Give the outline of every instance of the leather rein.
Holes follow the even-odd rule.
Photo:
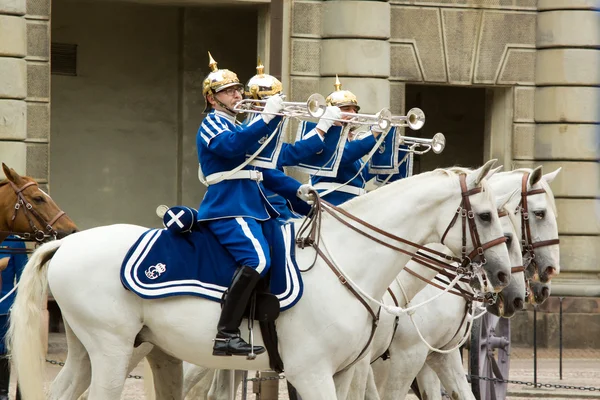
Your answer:
[[[372,317],[372,327],[370,336],[365,346],[354,361],[343,369],[347,369],[363,358],[373,339],[379,320],[381,308],[376,312],[372,309],[366,300],[350,285],[346,285],[347,281],[343,274],[320,248],[321,225],[322,215],[324,211],[350,229],[381,245],[412,257],[412,260],[448,276],[461,274],[468,275],[473,273],[472,265],[477,258],[482,266],[486,262],[484,251],[494,246],[500,245],[506,242],[506,238],[503,236],[482,244],[477,229],[469,197],[482,192],[482,187],[467,190],[466,179],[466,174],[459,174],[462,199],[456,213],[444,233],[442,241],[461,215],[462,226],[462,258],[458,258],[426,247],[399,237],[374,226],[340,208],[333,205],[322,199],[315,193],[315,201],[309,214],[302,224],[297,234],[296,243],[301,249],[310,246],[314,248],[316,252],[315,260],[310,267],[302,272],[306,272],[314,267],[317,257],[321,257],[340,281],[359,301]],[[376,237],[366,232],[365,228],[389,239],[417,249],[417,251],[409,251]],[[475,249],[467,255],[467,225]],[[490,302],[491,298],[476,298],[481,302]],[[344,219],[340,215],[360,225],[362,229]],[[440,261],[425,253],[440,257],[448,262]],[[458,267],[448,263],[455,262],[459,263]]]
[[[0,231],[0,236],[16,235],[21,237],[26,240],[35,240],[39,243],[51,238],[56,239],[58,233],[52,226],[66,213],[61,210],[48,222],[36,211],[31,203],[23,196],[23,192],[28,188],[32,186],[38,186],[37,182],[28,182],[20,188],[16,186],[12,181],[7,181],[13,189],[17,197],[14,207],[14,211],[10,221],[10,226],[8,231]],[[25,216],[33,233],[27,232],[18,232],[14,231],[14,226],[18,213],[22,210]],[[35,220],[44,228],[40,229],[35,225]]]

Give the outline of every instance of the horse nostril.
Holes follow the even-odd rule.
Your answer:
[[[513,302],[515,309],[516,310],[518,311],[523,309],[524,303],[523,299],[519,298],[515,298]]]
[[[542,299],[544,300],[548,298],[550,293],[549,292],[549,288],[547,287],[543,287],[541,291]]]
[[[76,229],[74,229],[69,233],[71,234],[79,232],[79,230],[75,228]]]
[[[543,273],[543,276],[541,277],[543,282],[549,282],[555,274],[556,269],[554,267],[550,266],[546,268]]]
[[[508,279],[508,275],[503,272],[499,272],[497,275],[499,282],[505,285],[508,285],[509,281]]]

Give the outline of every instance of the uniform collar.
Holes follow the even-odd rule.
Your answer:
[[[215,110],[215,115],[226,119],[234,125],[237,125],[236,119],[235,116],[234,116],[230,114],[219,110]]]

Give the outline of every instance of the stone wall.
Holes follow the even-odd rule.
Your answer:
[[[48,150],[50,117],[49,106],[50,97],[49,80],[49,48],[50,2],[46,0],[0,0],[0,117],[0,160],[18,171],[34,177],[44,184],[48,181]]]
[[[536,43],[537,44],[534,101],[535,129],[523,132],[518,142],[522,145],[515,149],[515,158],[519,159],[517,166],[543,165],[546,173],[560,167],[562,171],[552,186],[557,200],[561,256],[561,273],[553,282],[553,294],[580,295],[584,294],[600,296],[600,185],[600,75],[600,1],[540,0],[538,4]]]

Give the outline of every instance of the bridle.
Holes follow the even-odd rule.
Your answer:
[[[507,239],[503,236],[482,244],[481,243],[474,218],[475,216],[470,201],[469,197],[482,192],[482,188],[478,187],[467,191],[466,174],[460,174],[460,182],[462,194],[462,200],[453,218],[444,233],[441,239],[443,245],[447,234],[456,222],[460,215],[462,223],[462,229],[461,266],[463,270],[471,267],[477,258],[481,266],[487,263],[485,256],[484,251],[492,247],[505,243]],[[466,229],[468,225],[472,242],[474,246],[474,250],[467,255],[466,240],[467,240]]]
[[[12,181],[7,181],[13,189],[17,197],[14,207],[14,211],[10,221],[9,231],[0,231],[0,235],[17,235],[27,240],[32,239],[41,242],[51,238],[56,239],[59,233],[52,227],[59,219],[65,215],[65,212],[59,209],[58,213],[48,222],[34,209],[32,204],[23,196],[23,192],[28,188],[34,186],[38,186],[37,182],[28,182],[20,188],[15,185]],[[27,232],[14,232],[14,226],[18,213],[22,210],[25,216],[33,233]],[[34,222],[37,221],[43,228],[39,229]]]
[[[559,238],[535,242],[532,239],[530,224],[530,216],[528,206],[528,196],[547,193],[545,189],[534,189],[527,192],[527,185],[530,173],[526,172],[522,177],[521,194],[521,201],[519,204],[519,209],[521,216],[521,242],[524,262],[527,259],[526,272],[527,270],[528,279],[535,277],[537,268],[535,249],[538,248],[553,245],[558,245],[560,242]],[[534,271],[530,271],[532,267]]]
[[[478,258],[480,267],[487,263],[484,253],[486,249],[505,243],[507,239],[503,236],[482,244],[477,229],[474,219],[474,215],[469,197],[482,192],[481,187],[467,191],[466,174],[459,174],[462,199],[456,213],[444,233],[442,241],[461,215],[462,225],[462,241],[461,258],[453,257],[402,238],[380,229],[340,208],[333,205],[320,198],[317,192],[313,192],[315,199],[311,211],[300,227],[297,234],[296,243],[300,248],[310,246],[314,248],[316,252],[315,260],[310,267],[302,272],[310,270],[316,264],[316,257],[321,257],[340,281],[361,303],[372,317],[372,325],[371,334],[366,345],[355,360],[343,369],[353,365],[363,357],[373,338],[378,324],[381,307],[376,313],[362,295],[348,282],[347,278],[320,247],[321,227],[321,219],[324,211],[341,223],[352,230],[381,245],[412,257],[412,260],[444,274],[465,275],[474,274],[473,265]],[[374,236],[366,231],[369,230],[397,243],[401,243],[417,249],[416,251],[409,251]],[[466,229],[467,225],[475,249],[467,255],[467,242]],[[495,301],[495,299],[487,297],[476,299],[483,302]],[[422,252],[431,254],[448,261],[444,262]],[[456,267],[449,262],[457,262],[461,265]],[[433,282],[421,277],[425,281],[436,286]],[[350,223],[346,219],[353,221],[357,224]]]

